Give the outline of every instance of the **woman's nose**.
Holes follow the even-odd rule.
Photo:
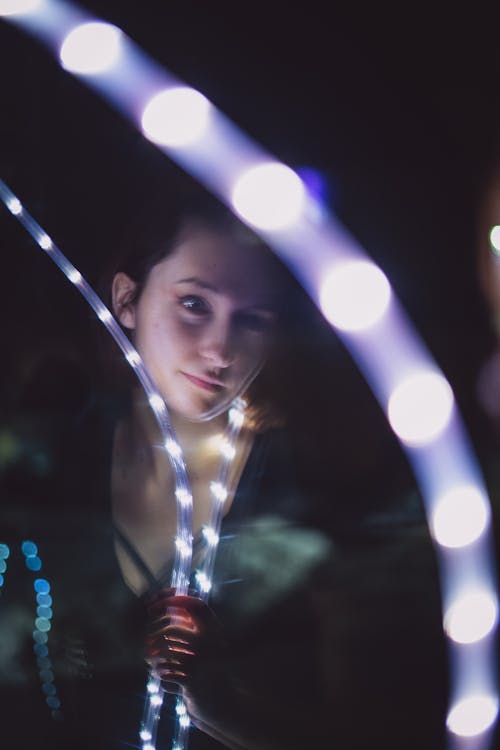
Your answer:
[[[200,352],[203,358],[209,363],[211,367],[220,368],[227,368],[234,362],[234,345],[230,321],[218,321],[211,324],[205,331],[200,344]]]

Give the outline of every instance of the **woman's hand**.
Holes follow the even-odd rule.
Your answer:
[[[222,627],[210,608],[201,599],[191,596],[176,596],[173,589],[164,589],[149,600],[148,609],[149,620],[146,647],[148,660],[160,677],[163,687],[169,692],[180,692],[181,688],[186,695],[187,700],[191,699],[195,703],[203,698],[203,692],[208,686],[202,676],[211,674],[217,683],[216,675],[221,673],[221,662],[227,654],[228,648]]]

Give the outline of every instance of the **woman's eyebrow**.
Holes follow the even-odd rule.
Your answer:
[[[218,290],[216,286],[200,279],[201,278],[195,277],[187,277],[189,278],[184,278],[176,281],[177,284],[183,283],[187,283],[194,284],[202,288],[211,290],[217,292]]]

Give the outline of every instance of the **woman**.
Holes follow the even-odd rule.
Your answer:
[[[310,732],[306,722],[295,721],[295,737],[277,710],[281,701],[276,695],[289,671],[292,706],[283,698],[283,713],[306,707],[293,682],[300,672],[289,658],[295,630],[266,622],[300,590],[316,566],[328,556],[329,543],[314,531],[302,532],[295,524],[305,509],[296,486],[284,436],[264,394],[282,357],[286,339],[285,312],[288,319],[300,292],[290,276],[260,240],[219,205],[207,200],[183,211],[169,229],[153,238],[147,223],[131,236],[114,271],[111,287],[112,309],[142,358],[165,402],[185,459],[193,497],[193,535],[195,542],[193,574],[203,552],[200,534],[209,521],[212,502],[210,487],[220,463],[220,442],[226,426],[228,409],[237,397],[244,396],[248,404],[245,422],[236,442],[223,509],[222,533],[212,596],[218,617],[196,597],[173,597],[169,588],[177,520],[172,469],[166,452],[158,448],[162,439],[143,390],[134,383],[129,386],[127,404],[113,430],[110,483],[115,552],[123,580],[139,601],[146,604],[149,623],[146,656],[156,664],[168,691],[182,691],[193,723],[224,746],[237,748],[292,747],[306,740]],[[274,691],[272,707],[258,686],[262,680],[248,654],[259,652]],[[312,651],[303,675],[318,698]],[[293,603],[296,624],[311,616],[297,611],[298,599]],[[287,555],[291,559],[287,576],[280,570]],[[287,645],[280,658],[276,658],[278,640]],[[212,747],[199,737],[191,742]]]

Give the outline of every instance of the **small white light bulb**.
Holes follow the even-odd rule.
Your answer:
[[[227,439],[222,439],[220,446],[220,452],[228,461],[233,460],[236,454],[236,450],[233,444],[229,443]]]
[[[367,261],[350,261],[338,265],[327,273],[321,286],[319,298],[321,310],[329,322],[338,329],[348,332],[357,332],[366,330],[372,327],[381,320],[388,308],[391,295],[390,285],[385,275],[375,264]]]
[[[179,459],[182,455],[182,451],[180,446],[174,439],[168,438],[165,443],[165,447],[169,454],[175,459]]]
[[[164,407],[165,407],[163,398],[158,394],[154,393],[149,396],[149,402],[154,411],[158,412],[163,411]]]
[[[52,248],[52,241],[50,238],[47,234],[44,233],[39,237],[38,242],[39,246],[44,250],[48,250]]]
[[[473,737],[483,733],[493,725],[498,713],[498,701],[494,696],[486,694],[473,695],[457,703],[450,711],[447,718],[447,726],[450,731],[459,736],[466,737]]]
[[[424,446],[439,436],[446,427],[450,419],[453,406],[453,394],[450,386],[444,377],[437,373],[429,371],[421,371],[407,378],[395,388],[389,399],[388,408],[388,417],[391,427],[402,442],[412,447]]]
[[[81,283],[82,281],[82,277],[81,273],[77,270],[75,269],[71,269],[67,274],[68,279],[74,284],[77,285]]]
[[[240,176],[233,188],[231,200],[235,211],[248,223],[259,229],[266,230],[277,230],[284,229],[294,224],[301,216],[303,209],[305,197],[305,189],[301,179],[294,171],[285,165],[278,162],[269,162],[249,169]]]
[[[219,482],[215,481],[211,481],[210,488],[212,493],[217,501],[222,504],[227,499],[228,493],[227,489]]]
[[[100,320],[105,324],[111,322],[112,318],[112,316],[109,310],[104,307],[103,307],[98,311],[97,315]]]
[[[15,216],[20,215],[23,209],[21,202],[16,198],[12,198],[7,201],[7,207],[10,212]]]
[[[244,415],[243,411],[236,407],[232,407],[229,411],[229,420],[232,426],[236,428],[240,428],[243,424],[244,420]]]
[[[201,138],[208,125],[210,112],[210,102],[199,92],[189,87],[173,87],[154,96],[145,107],[141,121],[141,125],[144,135],[151,141],[157,144],[172,147],[185,147],[195,142]]]
[[[430,525],[432,533],[437,542],[443,546],[450,548],[454,548],[466,546],[477,540],[484,531],[487,525],[489,516],[489,509],[488,504],[482,492],[476,487],[472,485],[463,485],[451,489],[438,498],[431,516]]]
[[[188,557],[191,553],[192,547],[187,540],[179,536],[175,538],[175,544],[177,549],[182,557]]]
[[[126,354],[126,358],[130,365],[135,368],[136,367],[140,365],[141,361],[140,357],[137,351],[131,350]]]
[[[207,576],[203,571],[197,571],[196,576],[195,574],[196,581],[201,592],[207,593],[212,589],[212,584],[210,580]]]
[[[62,44],[60,52],[60,58],[63,68],[70,72],[77,74],[101,74],[112,68],[117,62],[120,56],[122,36],[121,30],[112,24],[100,22],[90,22],[79,25],[68,33]]]
[[[192,503],[192,496],[190,492],[183,488],[176,488],[175,493],[176,497],[181,506],[185,507],[189,507]]]
[[[444,617],[444,628],[449,637],[456,642],[462,644],[468,644],[477,642],[489,634],[495,626],[497,621],[498,609],[495,597],[489,591],[472,591],[461,596],[449,607]]]
[[[8,16],[28,14],[33,11],[38,10],[41,5],[41,0],[0,0],[0,16]]]
[[[204,537],[208,543],[212,546],[217,546],[219,539],[219,537],[214,528],[209,526],[205,526],[202,532]]]

